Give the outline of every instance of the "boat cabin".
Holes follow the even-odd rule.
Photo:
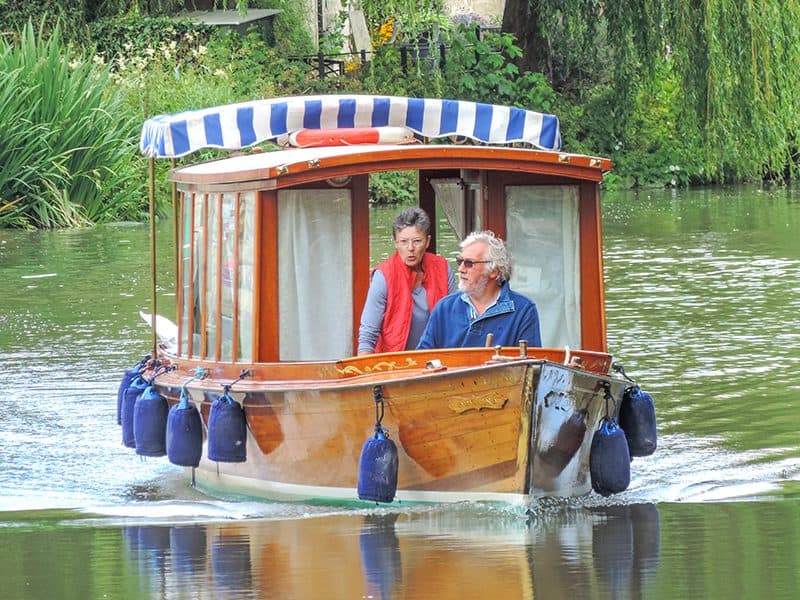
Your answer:
[[[534,300],[540,312],[543,347],[606,351],[599,184],[610,163],[607,159],[562,153],[556,149],[521,147],[519,142],[499,146],[473,143],[452,143],[452,135],[439,143],[363,144],[316,145],[251,153],[174,168],[170,175],[177,188],[179,223],[177,234],[178,358],[241,364],[337,360],[356,353],[358,328],[371,274],[369,175],[379,171],[403,170],[417,173],[419,205],[428,212],[434,224],[444,217],[458,240],[474,230],[489,229],[506,241],[513,258],[512,288]],[[228,147],[221,132],[226,115],[192,115],[206,137],[198,143],[189,118],[175,119],[160,129],[162,136],[150,146],[174,157],[196,144]],[[326,102],[336,103],[340,124],[343,97],[317,97],[324,119]],[[291,130],[292,104],[278,129]],[[356,126],[360,102],[377,102],[371,97],[345,97],[356,102]],[[306,108],[300,121],[308,126],[309,99],[296,99]],[[275,130],[276,112],[274,101],[266,118]],[[243,141],[247,141],[238,110],[235,124]],[[541,142],[547,122],[539,116],[537,133]],[[411,109],[407,103],[402,125],[409,126]],[[418,139],[431,136],[420,129],[410,127]],[[514,128],[514,115],[505,124],[506,133]],[[550,132],[550,146],[559,144],[556,133]],[[207,143],[219,127],[218,144]],[[516,108],[531,122],[529,112]],[[434,230],[431,251],[437,249]],[[375,124],[374,108],[368,125]]]

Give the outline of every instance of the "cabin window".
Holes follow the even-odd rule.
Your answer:
[[[238,296],[233,298],[234,308],[232,314],[237,317],[234,323],[235,357],[242,362],[253,362],[254,333],[255,329],[254,316],[254,259],[255,253],[254,242],[255,220],[255,194],[251,192],[239,194],[237,207],[238,213],[237,221],[238,225],[238,244],[233,251],[235,268],[232,273],[239,279],[233,283],[232,288],[238,292]]]
[[[253,192],[241,194],[184,194],[183,199],[181,237],[180,309],[181,332],[179,354],[192,358],[250,362],[253,355],[253,272],[254,250],[252,241],[255,206],[255,196]]]
[[[220,272],[218,258],[218,252],[221,247],[220,241],[219,220],[220,212],[219,207],[220,195],[215,194],[207,199],[207,217],[205,258],[206,270],[204,281],[205,305],[204,318],[205,322],[201,331],[205,331],[204,347],[201,353],[203,357],[214,357],[218,333],[217,325],[219,316],[218,307],[218,294],[219,288],[218,284]]]
[[[337,359],[352,354],[353,323],[351,203],[350,189],[313,189],[283,190],[278,192],[278,229],[279,261],[278,272],[280,361]]]
[[[542,346],[581,348],[579,237],[578,216],[579,186],[555,186],[506,186],[507,244],[513,258],[512,288],[534,300],[540,313]]]
[[[204,292],[206,279],[204,266],[206,229],[206,196],[202,195],[190,196],[185,208],[188,222],[191,228],[185,238],[186,242],[188,258],[188,268],[183,271],[186,284],[186,294],[184,298],[184,321],[182,329],[182,336],[186,342],[185,351],[192,357],[199,358],[203,352],[201,335],[203,319],[202,309],[205,304]]]
[[[191,286],[192,278],[186,275],[192,273],[192,247],[193,215],[191,197],[183,194],[181,204],[181,223],[179,235],[179,286],[178,290],[179,296],[179,309],[178,316],[180,325],[179,354],[185,356],[189,354],[188,342],[190,329],[189,316],[191,303],[185,300],[192,297]]]

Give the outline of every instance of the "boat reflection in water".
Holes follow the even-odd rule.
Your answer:
[[[153,596],[207,598],[221,597],[296,598],[482,598],[490,595],[514,598],[643,597],[659,569],[660,519],[656,504],[633,505],[532,512],[526,517],[496,511],[480,512],[473,507],[453,511],[383,512],[338,515],[290,520],[261,520],[170,526],[141,526],[125,528],[130,558],[139,561],[138,571],[150,577],[147,587]]]

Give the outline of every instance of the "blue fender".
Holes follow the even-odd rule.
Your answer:
[[[639,386],[635,385],[625,391],[620,407],[619,423],[625,434],[629,447],[631,456],[638,457],[649,456],[655,452],[657,445],[657,434],[655,410],[653,398],[648,392],[642,390]]]
[[[605,417],[593,437],[590,452],[590,469],[592,488],[601,495],[607,496],[624,491],[630,483],[630,466],[631,458],[625,433],[612,419]]]
[[[358,481],[358,497],[363,500],[369,500],[377,502],[392,502],[396,493],[398,469],[398,455],[397,448],[394,442],[386,436],[384,430],[378,429],[374,435],[367,440],[363,446],[359,464]]]

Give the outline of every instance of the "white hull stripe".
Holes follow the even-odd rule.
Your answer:
[[[353,488],[289,484],[255,479],[197,469],[195,473],[198,486],[212,492],[249,496],[277,501],[305,501],[316,500],[364,502],[358,499],[357,490]],[[407,490],[398,490],[393,504],[405,502],[424,503],[487,502],[500,502],[508,504],[526,504],[532,497],[527,495],[495,492],[454,492]]]
[[[420,136],[431,138],[459,136],[490,144],[526,143],[545,150],[558,150],[560,146],[559,120],[553,115],[538,113],[519,108],[453,100],[395,97],[330,95],[270,99],[153,117],[143,124],[139,146],[142,154],[152,157],[179,157],[207,147],[236,150],[289,134],[300,129],[315,129],[394,126],[407,127]]]

